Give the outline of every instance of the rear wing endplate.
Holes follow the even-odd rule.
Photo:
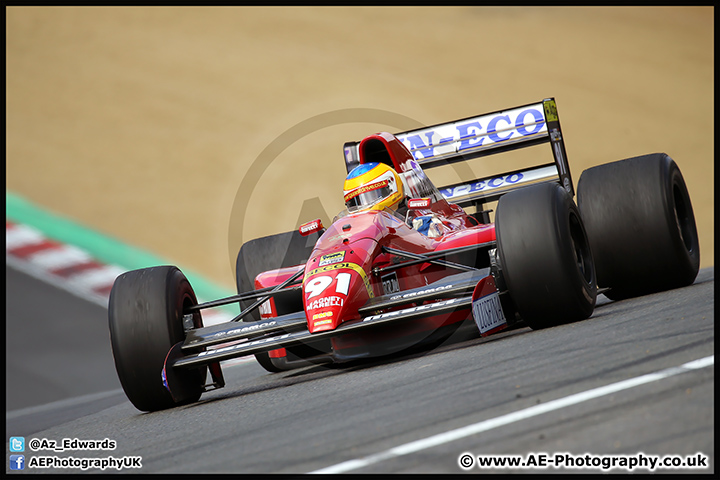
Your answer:
[[[395,134],[405,145],[422,168],[426,169],[498,153],[550,142],[554,161],[533,168],[509,172],[499,175],[475,179],[470,181],[438,188],[445,198],[454,203],[464,206],[495,200],[501,195],[522,185],[544,181],[557,181],[573,196],[574,191],[558,115],[555,98],[546,98],[540,102]],[[347,172],[359,164],[358,142],[347,142],[344,147]]]

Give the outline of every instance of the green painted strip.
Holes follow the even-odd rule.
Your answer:
[[[127,270],[133,270],[152,266],[172,264],[161,257],[140,249],[123,243],[115,239],[92,230],[72,220],[49,212],[33,204],[29,201],[16,194],[6,191],[6,219],[30,226],[35,228],[51,239],[81,248],[103,263],[116,265]],[[211,282],[195,272],[189,271],[179,266],[190,282],[198,297],[206,301],[234,295],[235,291]],[[224,307],[225,311],[235,315],[239,311],[237,304]]]

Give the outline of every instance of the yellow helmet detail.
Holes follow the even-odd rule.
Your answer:
[[[381,210],[385,208],[396,210],[398,206],[405,197],[403,184],[399,176],[392,167],[382,163],[366,163],[358,166],[349,173],[344,184],[344,197],[346,206],[351,213],[363,210]]]

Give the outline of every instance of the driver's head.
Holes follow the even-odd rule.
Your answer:
[[[394,169],[383,163],[366,163],[358,166],[349,173],[344,183],[344,199],[349,212],[354,212],[362,210],[381,210],[385,208],[396,210],[398,206],[405,197],[402,181]]]

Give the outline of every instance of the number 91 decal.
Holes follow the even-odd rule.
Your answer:
[[[304,284],[306,294],[309,293],[307,299],[315,297],[319,295],[327,288],[328,288],[333,281],[333,277],[325,275],[316,277]],[[335,292],[346,295],[348,294],[351,275],[350,273],[342,272],[335,277],[336,281]]]

